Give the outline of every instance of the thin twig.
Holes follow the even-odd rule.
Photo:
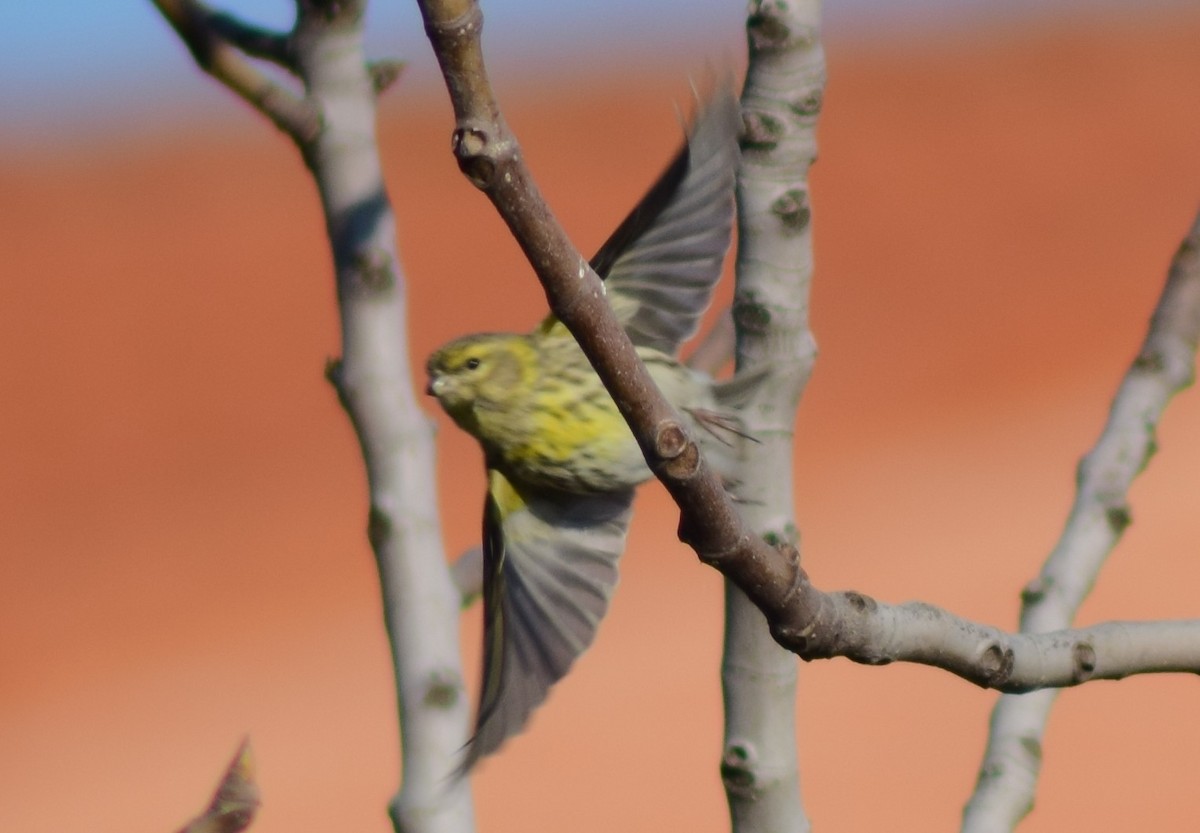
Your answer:
[[[1126,491],[1156,450],[1155,429],[1170,398],[1193,381],[1200,326],[1200,214],[1175,257],[1144,342],[1117,393],[1106,425],[1095,447],[1080,463],[1076,497],[1062,536],[1037,577],[1022,593],[1021,631],[1044,632],[1069,627],[1105,561],[1131,520]],[[963,833],[988,833],[1011,830],[1030,810],[1042,761],[1041,742],[1055,695],[1049,690],[1033,696],[1000,698],[992,714],[988,743],[976,787],[964,811]]]

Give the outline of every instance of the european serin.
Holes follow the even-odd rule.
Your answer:
[[[635,486],[651,476],[635,439],[573,337],[552,315],[532,334],[484,334],[462,337],[440,348],[427,361],[428,389],[450,416],[482,445],[489,477],[483,524],[484,668],[475,732],[466,753],[463,772],[522,728],[533,711],[591,642],[616,582]],[[661,177],[594,257],[590,264],[605,281],[607,295],[660,390],[699,430],[693,432],[718,470],[734,455],[741,437],[723,411],[747,389],[738,379],[719,384],[676,361],[678,349],[694,332],[711,299],[730,240],[740,112],[731,88],[723,86],[698,116],[683,147]]]

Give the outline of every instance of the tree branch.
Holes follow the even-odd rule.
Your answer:
[[[247,40],[246,47],[262,46],[274,36],[263,35],[264,42],[255,44],[249,34],[258,30],[227,15],[215,15],[197,0],[151,0],[171,25],[190,51],[198,66],[264,115],[302,147],[314,140],[322,127],[319,112],[311,103],[267,78],[245,59],[229,36],[234,33]],[[289,58],[288,68],[294,70]]]
[[[824,83],[824,58],[819,37],[820,2],[752,2],[746,19],[749,62],[742,100],[745,128],[738,178],[738,247],[734,311],[738,370],[766,365],[769,374],[740,419],[759,443],[747,446],[741,470],[735,476],[743,517],[771,540],[798,545],[794,505],[793,474],[795,413],[817,355],[807,316],[813,269],[812,238],[808,196],[808,172],[817,154],[815,133]],[[725,633],[721,680],[725,703],[725,733],[721,768],[734,833],[765,833],[779,830],[806,831],[810,826],[801,801],[795,727],[797,668],[794,658],[774,641],[760,611],[734,583],[725,582]]]
[[[208,25],[216,35],[251,57],[269,61],[292,73],[296,72],[295,57],[292,50],[290,35],[284,33],[271,31],[247,23],[229,13],[210,10],[196,0],[194,4],[205,15]]]
[[[774,625],[776,638],[806,660],[843,657],[862,664],[879,665],[902,661],[938,667],[982,687],[1015,694],[1050,688],[1070,687],[1094,679],[1120,679],[1137,674],[1171,672],[1200,673],[1200,620],[1104,623],[1087,628],[1032,634],[1010,634],[1000,629],[972,622],[921,601],[889,606],[854,591],[822,593],[804,581],[797,588],[797,609],[812,608],[812,615],[797,616],[797,624]]]
[[[1036,579],[1023,590],[1020,624],[1022,632],[1046,632],[1069,627],[1105,561],[1131,519],[1126,491],[1156,450],[1155,429],[1170,398],[1193,381],[1197,344],[1200,334],[1200,214],[1172,262],[1164,290],[1152,316],[1147,336],[1119,389],[1099,441],[1080,463],[1075,500],[1062,535]],[[988,744],[975,790],[964,811],[964,833],[1011,830],[1030,810],[1041,764],[1041,742],[1055,695],[1049,690],[1033,696],[1000,698],[992,714]]]

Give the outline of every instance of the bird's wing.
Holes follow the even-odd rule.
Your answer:
[[[739,104],[729,81],[724,81],[702,109],[689,131],[688,139],[661,176],[593,257],[590,265],[605,282],[610,301],[635,345],[652,347],[672,356],[695,331],[701,316],[708,306],[730,244],[734,211],[734,186],[738,155],[738,135],[741,125]],[[541,326],[544,333],[554,330],[558,320],[551,316]]]
[[[521,731],[533,710],[543,702],[551,686],[565,675],[574,661],[592,642],[617,580],[617,562],[622,552],[631,511],[633,490],[594,495],[580,495],[519,490],[499,472],[491,469],[483,522],[484,616],[483,675],[474,735],[468,746],[461,771],[469,770],[479,759],[496,751],[507,738]]]

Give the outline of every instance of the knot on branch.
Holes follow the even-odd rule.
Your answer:
[[[437,669],[427,677],[423,703],[431,708],[444,710],[452,708],[458,703],[462,689],[462,683],[452,669]]]
[[[389,292],[395,288],[395,265],[389,252],[374,247],[357,253],[347,267],[339,270],[338,277],[341,290],[347,295],[353,297],[363,297],[376,296]]]
[[[804,231],[809,225],[811,217],[808,195],[805,189],[797,187],[789,189],[772,203],[771,208],[772,213],[781,221],[781,230],[786,235],[795,235]]]
[[[740,145],[743,150],[769,151],[775,148],[786,132],[783,121],[772,114],[759,109],[743,109],[743,128]]]
[[[1162,352],[1160,351],[1147,348],[1143,348],[1143,352],[1136,356],[1132,364],[1132,370],[1138,372],[1154,373],[1161,372],[1166,366],[1167,362]]]
[[[1097,656],[1094,646],[1090,642],[1082,641],[1073,645],[1072,658],[1074,667],[1072,677],[1075,682],[1080,683],[1084,682],[1091,678],[1096,669]]]
[[[856,591],[848,591],[843,594],[843,598],[855,613],[867,615],[873,614],[878,609],[878,603],[871,597]]]
[[[722,755],[720,767],[721,777],[727,792],[745,798],[755,799],[758,793],[758,780],[755,772],[758,762],[756,747],[751,742],[739,739],[730,741]]]
[[[818,88],[807,94],[794,100],[789,105],[790,109],[797,115],[801,117],[815,117],[819,114],[823,105],[823,88]]]
[[[498,165],[498,143],[485,126],[462,124],[454,132],[452,138],[452,149],[462,173],[479,189],[488,190],[494,182]]]
[[[680,424],[672,420],[665,420],[657,426],[654,438],[654,451],[661,461],[659,467],[668,476],[677,480],[684,480],[694,475],[699,468],[700,456],[698,448]]]
[[[760,335],[766,333],[771,325],[772,317],[770,309],[753,294],[753,293],[738,293],[734,300],[732,311],[736,324],[743,335],[747,334]]]
[[[1122,502],[1108,507],[1105,511],[1106,520],[1111,530],[1115,536],[1120,536],[1132,521],[1132,516],[1130,508],[1127,504]]]
[[[1053,584],[1053,580],[1045,576],[1040,576],[1030,581],[1021,591],[1021,601],[1023,606],[1028,606],[1040,603],[1046,596]]]
[[[981,676],[980,685],[989,688],[997,688],[1005,683],[1011,676],[1014,668],[1015,660],[1014,654],[1011,648],[992,641],[986,646],[979,659],[978,667]]]
[[[389,542],[394,530],[394,527],[391,516],[383,507],[371,506],[369,510],[367,529],[368,539],[373,549],[378,553]]]
[[[766,2],[762,0],[755,0],[750,6],[746,26],[749,45],[752,52],[774,51],[779,50],[786,46],[791,36],[791,31],[784,17],[787,7],[781,8],[774,2]]]

